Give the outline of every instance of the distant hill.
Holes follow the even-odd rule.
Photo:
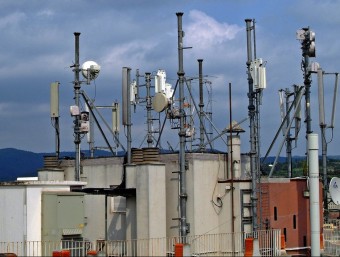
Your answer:
[[[27,151],[10,148],[6,148],[4,149],[0,149],[0,181],[14,181],[18,177],[37,176],[37,170],[43,167],[43,158],[44,154],[35,153]]]
[[[48,155],[52,155],[55,153],[36,153],[28,151],[15,149],[16,148],[5,148],[0,150],[0,181],[15,181],[19,177],[34,177],[38,175],[37,171],[43,167],[43,162],[44,156]],[[60,155],[61,158],[74,158],[74,152],[62,152]],[[110,152],[100,150],[96,152],[96,156],[111,156]],[[89,156],[89,151],[82,151],[85,156]]]
[[[0,150],[0,181],[15,181],[19,177],[32,177],[37,176],[37,171],[43,167],[43,160],[44,156],[49,155],[54,155],[54,153],[36,153],[28,151],[15,149],[16,148],[5,148]],[[110,152],[102,150],[96,150],[95,154],[97,158],[98,157],[102,157],[113,156]],[[60,158],[71,159],[75,156],[74,152],[63,152],[60,154]],[[274,162],[275,158],[270,156],[266,159],[265,163],[269,164]],[[305,156],[294,156],[292,161],[297,161],[305,159]],[[277,162],[282,163],[286,162],[286,157],[279,157]],[[340,160],[340,156],[328,156],[328,159],[336,160]],[[83,155],[87,157],[89,156],[89,151],[82,151]],[[122,155],[123,153],[119,151],[118,155]]]

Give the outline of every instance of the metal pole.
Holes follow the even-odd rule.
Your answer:
[[[319,122],[321,133],[322,156],[322,160],[323,180],[323,200],[324,214],[324,218],[327,222],[328,218],[328,199],[327,194],[328,190],[327,173],[327,151],[326,132],[326,128],[327,124],[325,122],[324,100],[324,93],[323,74],[323,70],[319,67],[317,71],[318,86],[318,90],[319,110]]]
[[[200,123],[200,143],[199,147],[201,152],[205,151],[204,142],[204,125],[202,121],[203,121],[204,113],[204,109],[203,88],[203,71],[202,67],[203,59],[198,59],[199,67],[199,96],[200,100],[199,105],[199,113],[201,122]]]
[[[94,151],[95,147],[94,142],[94,119],[91,111],[89,110],[92,109],[93,109],[93,101],[92,99],[90,106],[86,105],[89,112],[89,116],[90,130],[88,134],[88,141],[89,145],[90,155],[93,159],[94,156]]]
[[[179,109],[180,115],[180,126],[179,135],[180,139],[179,162],[180,169],[179,172],[180,193],[179,197],[180,201],[180,235],[182,240],[186,240],[185,238],[188,232],[188,227],[186,213],[186,205],[187,199],[186,184],[185,153],[185,143],[186,145],[185,137],[186,133],[185,128],[185,122],[184,99],[184,79],[185,73],[183,67],[183,39],[184,33],[182,30],[182,19],[183,13],[179,12],[176,13],[178,21],[178,53],[179,69],[177,73],[179,81],[179,99],[180,111]]]
[[[151,73],[147,72],[145,73],[146,89],[146,100],[147,118],[147,141],[148,147],[152,147],[153,140],[152,137],[152,123],[151,110],[152,108],[150,91],[151,85],[151,76],[150,78]]]
[[[257,220],[258,219],[257,214],[257,181],[256,158],[256,142],[255,135],[256,137],[255,124],[255,113],[256,109],[254,103],[255,93],[253,90],[253,80],[251,76],[250,70],[250,66],[252,59],[251,35],[252,27],[252,19],[246,19],[247,43],[247,54],[248,58],[247,60],[248,86],[249,90],[248,95],[249,100],[248,111],[249,118],[250,124],[250,154],[249,152],[250,158],[250,169],[252,176],[252,193],[251,197],[252,203],[252,218],[253,232],[256,232],[258,227]]]
[[[130,79],[131,68],[127,67],[123,67],[122,72],[122,88],[123,94],[122,98],[123,102],[123,106],[122,115],[123,125],[127,127],[127,163],[129,164],[132,162],[131,153],[132,138],[131,137],[131,98],[131,86]]]
[[[311,256],[320,256],[320,230],[319,195],[319,177],[318,154],[318,134],[308,134],[308,158],[309,176],[310,208],[310,217],[311,239]]]
[[[59,117],[56,117],[55,120],[55,127],[56,133],[55,137],[56,149],[56,155],[57,159],[59,159],[60,153],[60,132],[59,121]]]
[[[308,50],[309,46],[305,43],[303,43],[302,48],[302,54],[304,59],[303,64],[304,79],[305,93],[305,102],[306,118],[305,123],[306,121],[306,136],[308,139],[307,135],[311,133],[312,133],[311,126],[311,120],[312,122],[311,115],[310,100],[310,96],[311,90],[310,92],[311,84],[311,73],[308,68],[309,66],[309,52]]]
[[[79,181],[80,179],[80,145],[81,141],[80,134],[80,115],[75,115],[74,122],[74,132],[75,140],[74,138],[75,148],[75,181]],[[80,70],[79,67],[79,37],[81,33],[77,32],[74,32],[75,40],[75,53],[74,74],[74,87],[75,101],[75,105],[79,107],[79,92],[81,87],[79,77]]]
[[[107,214],[108,208],[107,199],[108,197],[105,193],[105,219],[104,217],[105,223],[105,253],[107,256],[107,250],[108,246],[107,248],[108,242],[108,230],[107,232],[108,228],[107,225],[108,218]]]
[[[231,87],[231,83],[229,83],[229,116],[230,132],[229,136],[230,136],[230,163],[231,183],[231,209],[232,225],[231,232],[234,233],[235,231],[235,219],[234,200],[234,170],[233,151],[233,137],[232,118],[232,106]],[[235,252],[235,239],[233,235],[232,237],[232,252],[233,256]]]
[[[287,111],[287,115],[286,130],[286,146],[287,164],[288,178],[291,178],[292,176],[292,147],[291,142],[290,123],[290,112]],[[291,94],[288,88],[285,90],[286,98],[286,110],[290,109],[289,108],[289,97]]]

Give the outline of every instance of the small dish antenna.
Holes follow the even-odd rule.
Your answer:
[[[83,77],[87,79],[88,83],[88,85],[90,81],[96,79],[98,76],[101,68],[102,67],[95,62],[93,61],[86,61],[82,66],[81,70],[82,72]]]
[[[333,177],[330,182],[329,187],[329,191],[332,201],[337,205],[339,205],[340,203],[340,178],[334,177]]]
[[[168,105],[168,100],[166,96],[162,93],[156,93],[154,97],[153,98],[152,105],[153,109],[157,112],[161,112],[165,110]]]

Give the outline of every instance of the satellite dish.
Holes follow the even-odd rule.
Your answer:
[[[157,112],[161,112],[165,110],[165,109],[168,105],[168,100],[166,96],[162,93],[156,93],[154,97],[153,98],[152,106],[155,111]]]
[[[333,202],[337,205],[339,205],[340,203],[340,178],[334,177],[333,177],[330,182],[329,187],[329,192]]]
[[[99,74],[101,68],[102,67],[95,62],[93,61],[86,61],[82,66],[81,71],[82,69],[82,74],[84,77],[85,78],[89,80],[93,80],[97,78]]]

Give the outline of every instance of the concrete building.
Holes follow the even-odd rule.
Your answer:
[[[19,181],[0,184],[0,206],[2,210],[0,217],[0,241],[41,241],[46,239],[55,240],[78,237],[93,242],[104,240],[120,240],[179,237],[179,162],[178,153],[160,154],[157,149],[134,149],[132,156],[132,163],[126,165],[124,157],[86,158],[81,160],[81,182],[73,181],[75,173],[74,160],[45,160],[45,165],[39,172],[39,181]],[[188,236],[244,232],[252,232],[251,191],[251,178],[249,172],[249,156],[240,153],[240,137],[233,135],[233,153],[186,153],[187,222],[189,223]],[[259,223],[262,229],[281,229],[287,241],[287,247],[298,248],[309,246],[308,236],[308,199],[304,194],[306,190],[306,179],[262,179],[260,188],[258,205],[259,213]],[[57,217],[63,213],[74,217],[72,223],[59,222]],[[45,215],[52,216],[46,219]]]
[[[178,236],[179,199],[178,194],[179,189],[178,174],[178,152],[170,154],[160,154],[157,161],[137,161],[128,165],[123,165],[124,157],[116,157],[89,159],[82,160],[82,180],[87,183],[86,188],[90,188],[91,193],[86,195],[86,215],[88,223],[85,229],[86,238],[92,241],[101,238],[105,238],[105,225],[103,221],[105,214],[105,196],[95,193],[97,188],[113,188],[123,182],[127,188],[136,188],[136,196],[120,197],[108,197],[107,219],[108,235],[109,240],[121,239],[154,238]],[[190,225],[190,235],[226,233],[231,231],[231,191],[231,182],[228,172],[228,161],[226,153],[187,153],[186,158],[188,162],[187,177],[187,218]],[[246,171],[246,167],[239,161],[243,171],[242,175],[244,179],[240,179],[241,175],[234,180],[234,214],[235,232],[244,231],[251,231],[250,223],[243,223],[246,218],[250,219],[250,210],[249,206],[243,212],[238,208],[241,201],[250,202],[250,195],[242,196],[245,192],[250,192],[250,181]],[[65,171],[65,178],[71,179],[74,175],[74,160],[63,160],[60,165]],[[121,205],[121,212],[113,211],[117,206],[109,206],[117,203],[117,198]],[[125,181],[123,181],[123,172],[125,168]],[[244,159],[249,158],[245,154]],[[115,193],[108,193],[109,196]]]

